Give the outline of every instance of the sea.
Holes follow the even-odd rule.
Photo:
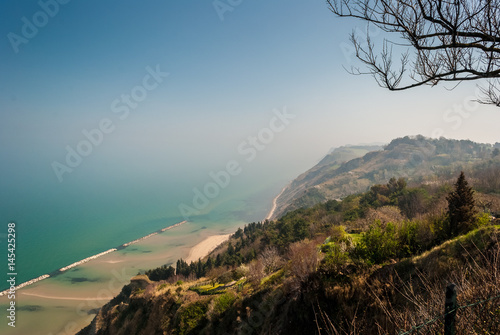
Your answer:
[[[189,221],[190,233],[206,229],[216,232],[230,232],[245,223],[263,220],[272,206],[272,200],[286,183],[287,179],[265,173],[243,176],[232,176],[231,180],[214,181],[207,173],[194,180],[168,176],[150,182],[146,179],[131,180],[127,179],[99,180],[91,182],[84,178],[61,185],[37,180],[27,180],[23,183],[4,181],[0,197],[0,249],[4,265],[0,275],[0,292],[8,288],[8,273],[16,272],[16,285],[58,270],[78,261],[124,244],[185,220]],[[15,253],[14,271],[8,271],[7,265],[8,247],[7,238],[9,222],[15,224]]]
[[[231,234],[247,223],[264,220],[272,208],[273,200],[287,183],[302,171],[303,166],[281,159],[270,149],[259,153],[258,157],[250,161],[234,151],[219,153],[219,148],[208,150],[202,155],[191,155],[182,151],[176,156],[169,155],[170,151],[159,151],[147,147],[130,151],[119,145],[106,147],[106,143],[67,173],[61,182],[55,175],[50,162],[54,159],[61,160],[60,155],[44,152],[34,148],[21,151],[4,147],[0,148],[2,163],[0,167],[0,312],[0,335],[73,335],[92,321],[100,307],[117,295],[133,276],[161,265],[174,264],[180,258],[188,257],[191,249],[209,236]],[[11,278],[15,278],[15,286],[31,283],[12,294],[5,294],[11,287]],[[121,246],[175,225],[175,227],[123,248]],[[119,249],[85,263],[81,261],[114,249]],[[42,276],[43,280],[33,283],[32,280]],[[68,268],[76,262],[81,265]]]

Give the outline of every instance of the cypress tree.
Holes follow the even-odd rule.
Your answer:
[[[462,171],[455,184],[455,189],[447,195],[448,207],[448,213],[450,222],[449,231],[449,236],[451,237],[468,232],[473,229],[476,213],[474,197],[474,192],[470,186],[469,186],[464,174]]]
[[[229,242],[227,250],[227,254],[230,256],[232,256],[235,252],[235,250],[231,242]]]
[[[207,260],[205,267],[206,265],[206,271],[207,271],[211,270],[214,266],[214,262],[212,258],[210,256]]]

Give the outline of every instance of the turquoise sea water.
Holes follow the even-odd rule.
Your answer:
[[[194,187],[201,189],[206,178],[199,181],[181,180],[177,178],[165,179],[152,182],[130,180],[91,182],[87,180],[59,185],[41,183],[6,185],[1,194],[0,210],[3,222],[0,227],[0,249],[0,255],[7,255],[6,235],[8,221],[16,222],[16,260],[17,284],[21,283],[58,269],[85,258],[118,246],[184,220],[178,208],[181,203],[192,205]],[[196,215],[188,218],[193,224],[193,230],[208,228],[227,229],[236,229],[235,225],[247,222],[262,220],[270,209],[272,200],[286,182],[284,180],[274,179],[263,180],[257,176],[235,179],[215,197]],[[0,291],[7,288],[6,279],[0,282]],[[6,277],[7,270],[0,272]]]

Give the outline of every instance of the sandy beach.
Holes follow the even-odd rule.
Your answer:
[[[94,301],[109,300],[113,299],[113,296],[103,297],[72,297],[58,296],[54,296],[39,294],[25,292],[21,292],[21,294],[28,296],[30,296],[47,299],[60,300],[67,300],[80,301],[78,302],[85,301]]]
[[[206,256],[219,245],[229,239],[232,234],[227,234],[225,235],[216,235],[207,237],[206,239],[196,245],[191,249],[187,258],[186,257],[186,262],[189,263],[193,261],[197,261],[197,260]]]
[[[150,236],[146,239],[142,238],[132,244],[90,259],[85,262],[79,262],[67,270],[16,291],[16,307],[19,311],[20,321],[15,328],[9,327],[4,323],[0,324],[0,334],[21,335],[29,334],[33,335],[62,334],[71,335],[90,323],[97,309],[119,293],[123,286],[130,282],[130,278],[141,272],[166,264],[174,264],[180,258],[185,259],[189,262],[204,257],[221,243],[227,240],[230,235],[226,232],[235,230],[237,226],[241,226],[242,222],[235,222],[232,229],[205,229],[205,223],[195,223],[177,224],[173,229]],[[7,296],[0,296],[0,309],[5,310],[9,305],[9,300]]]
[[[266,218],[264,219],[267,220],[271,220],[277,207],[277,201],[278,199],[283,193],[288,186],[287,184],[281,191],[273,200],[272,204],[273,204],[271,209]]]
[[[52,275],[57,275],[61,273],[91,261],[118,250],[117,248],[113,248],[108,250],[73,263],[67,266],[60,268],[58,274],[55,270]],[[139,243],[154,236],[158,234],[180,226],[188,222],[185,220],[172,225],[168,226],[162,229],[152,233],[148,235],[124,244],[119,247],[121,249],[125,248],[133,244]],[[25,287],[36,283],[40,281],[51,277],[51,275],[46,274],[15,286],[15,289],[18,290]],[[107,262],[111,264],[118,263],[122,262],[122,260],[108,260]],[[0,297],[9,294],[9,289],[0,292]]]

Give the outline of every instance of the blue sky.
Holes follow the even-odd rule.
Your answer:
[[[335,18],[323,0],[232,1],[232,10],[224,12],[222,21],[212,1],[67,1],[55,10],[55,0],[42,1],[55,13],[38,27],[38,32],[15,48],[9,40],[9,32],[22,37],[25,21],[43,20],[42,7],[38,1],[6,2],[1,3],[0,82],[0,159],[11,162],[14,175],[21,178],[43,175],[48,184],[56,182],[51,163],[64,161],[67,146],[75,148],[84,138],[82,131],[96,128],[102,119],[110,119],[115,127],[72,174],[64,175],[70,179],[87,172],[95,177],[121,174],[118,165],[135,174],[150,170],[153,177],[166,171],[170,173],[207,171],[222,166],[237,155],[238,144],[268,125],[275,109],[286,109],[296,116],[283,132],[277,134],[255,163],[256,169],[272,169],[283,172],[284,178],[292,178],[318,161],[331,147],[368,142],[386,142],[396,137],[417,134],[492,142],[497,141],[500,113],[496,107],[469,105],[466,98],[474,95],[475,84],[461,85],[451,92],[442,87],[424,87],[400,93],[384,91],[369,77],[350,76],[344,68],[358,63],[349,55],[348,34],[354,29],[365,30],[363,22]],[[112,109],[112,103],[143,83],[148,67],[170,73],[122,121]]]

